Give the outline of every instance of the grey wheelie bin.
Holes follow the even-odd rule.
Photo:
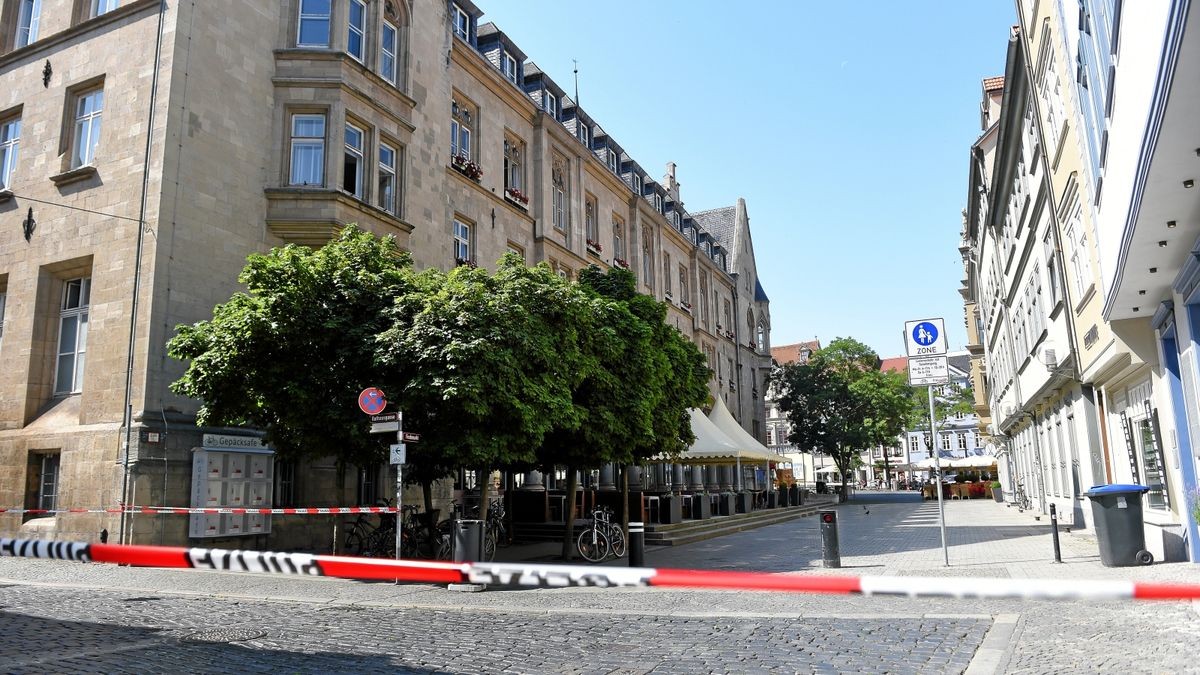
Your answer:
[[[1109,567],[1147,565],[1153,563],[1153,555],[1146,550],[1142,516],[1142,495],[1148,491],[1148,487],[1134,484],[1095,485],[1085,494],[1091,502],[1102,565]]]

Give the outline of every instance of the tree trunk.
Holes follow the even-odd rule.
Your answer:
[[[487,527],[489,491],[490,483],[490,471],[486,468],[481,468],[477,472],[477,479],[480,497],[479,510],[479,519],[483,521],[483,525],[480,531],[481,540],[478,543],[478,550],[481,560],[485,560],[485,543]]]
[[[567,478],[568,482],[566,500],[566,505],[564,509],[564,518],[565,522],[562,543],[561,556],[564,561],[570,562],[573,558],[573,535],[575,515],[575,501],[578,485],[577,468],[570,464],[567,468]]]
[[[428,534],[427,541],[430,547],[429,551],[423,552],[431,558],[437,555],[437,524],[433,518],[432,480],[427,478],[422,480],[422,489],[425,512],[428,520],[427,527]]]

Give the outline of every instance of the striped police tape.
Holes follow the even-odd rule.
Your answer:
[[[121,545],[0,538],[0,556],[112,563],[144,567],[176,568],[433,583],[470,583],[520,587],[554,588],[569,587],[650,587],[929,597],[1107,600],[1200,600],[1200,584],[1149,583],[1145,582],[976,578],[865,577],[669,569],[515,563],[453,562],[378,559],[293,553],[134,545]]]
[[[129,513],[155,515],[174,515],[203,514],[207,515],[224,514],[275,515],[319,515],[342,514],[383,513],[397,513],[398,507],[365,506],[354,507],[263,508],[225,507],[172,507],[150,506],[128,506],[123,509],[118,506],[105,508],[37,509],[12,509],[0,508],[0,514],[51,515],[93,513]]]

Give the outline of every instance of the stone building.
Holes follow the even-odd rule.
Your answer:
[[[531,60],[469,0],[292,0],[263,4],[169,3],[159,0],[0,0],[0,220],[9,225],[0,230],[0,507],[109,509],[118,505],[326,506],[372,503],[391,482],[388,466],[358,467],[340,477],[330,461],[300,466],[275,460],[249,430],[196,428],[196,403],[168,390],[185,368],[164,353],[175,326],[210,317],[214,305],[230,298],[247,254],[289,243],[319,246],[349,222],[396,239],[420,267],[489,266],[509,250],[571,278],[586,264],[625,266],[635,272],[641,290],[669,303],[669,321],[698,343],[713,368],[712,388],[753,435],[763,437],[762,381],[769,363],[769,305],[756,273],[745,203],[692,215],[684,206],[674,164],[657,180]],[[303,521],[265,516],[161,517],[93,513],[37,517],[0,514],[0,532],[89,539],[105,528],[127,541],[179,543],[191,537],[228,545],[267,545],[327,547],[334,519]]]

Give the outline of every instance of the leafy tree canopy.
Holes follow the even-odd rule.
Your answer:
[[[839,338],[815,353],[805,364],[788,364],[775,370],[771,383],[779,393],[779,406],[792,426],[789,442],[831,457],[843,476],[848,475],[862,449],[889,442],[902,431],[911,407],[911,391],[899,373],[879,371],[879,356],[867,346],[851,338]]]
[[[174,392],[203,401],[198,413],[198,424],[254,426],[264,430],[268,440],[284,458],[332,456],[357,465],[381,461],[386,443],[370,434],[355,400],[362,389],[379,383],[375,362],[375,337],[398,318],[388,312],[394,298],[410,294],[415,286],[409,258],[399,252],[392,238],[379,239],[350,225],[334,240],[318,250],[292,245],[250,256],[239,280],[247,289],[214,308],[213,319],[179,327],[167,347],[172,358],[190,361],[185,374],[171,386]]]

